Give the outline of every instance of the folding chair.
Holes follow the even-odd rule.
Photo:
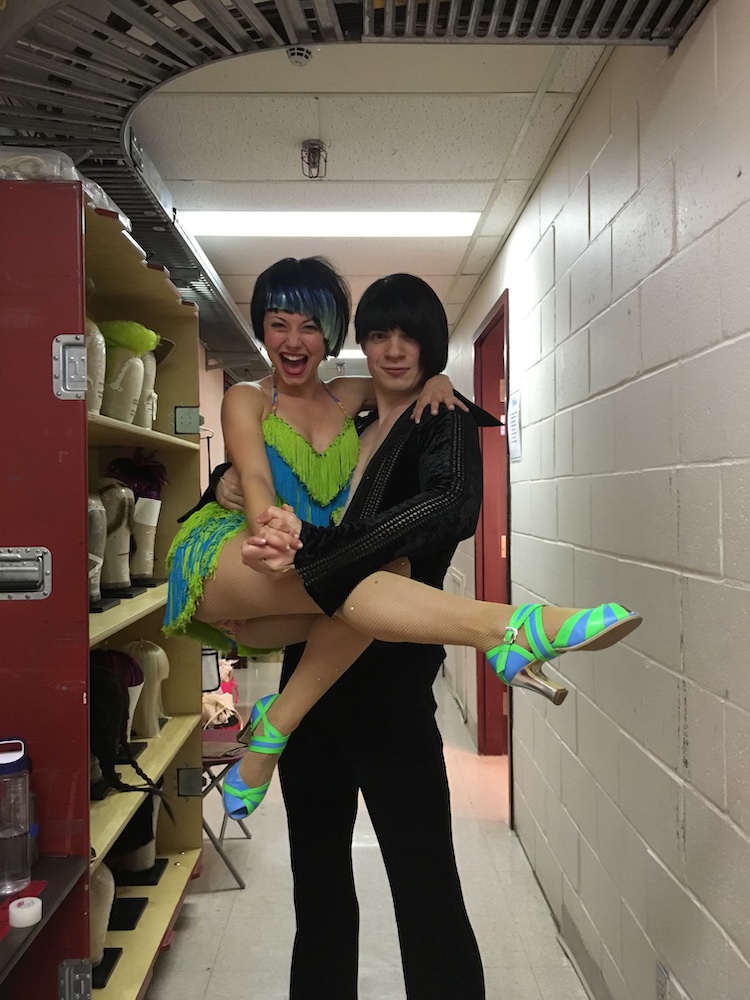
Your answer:
[[[223,791],[222,780],[230,768],[241,759],[246,750],[245,746],[238,743],[232,738],[240,727],[239,723],[236,727],[205,728],[202,732],[202,767],[205,782],[202,795],[204,799],[213,788],[221,795]],[[246,887],[244,881],[224,849],[224,840],[229,817],[225,812],[218,838],[208,824],[204,813],[202,821],[202,828],[241,889]],[[220,687],[226,691],[225,685],[221,683],[218,651],[205,648],[202,651],[203,692],[217,691]],[[251,833],[242,820],[237,820],[246,838],[251,839]],[[236,702],[236,683],[233,693]],[[215,768],[221,769],[215,774]]]
[[[206,783],[203,789],[203,799],[214,788],[221,794],[223,790],[222,780],[232,765],[240,760],[246,751],[246,747],[233,741],[227,742],[227,733],[219,729],[204,729],[202,733],[202,767]],[[224,849],[224,840],[229,817],[225,812],[218,838],[208,824],[204,814],[202,823],[205,833],[242,890],[247,886]],[[246,838],[251,839],[252,835],[243,820],[236,820]],[[221,768],[216,774],[214,768]]]

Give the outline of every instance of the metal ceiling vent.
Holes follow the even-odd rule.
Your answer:
[[[509,42],[589,44],[677,44],[706,4],[708,0],[425,0],[365,0],[364,37],[411,40],[421,39],[470,42]]]
[[[128,124],[134,106],[156,86],[189,70],[240,54],[286,48],[290,60],[306,65],[314,47],[327,43],[395,41],[414,43],[525,43],[676,46],[709,0],[267,0],[39,0],[11,5],[0,2],[0,98],[0,144],[61,149],[69,154],[85,174],[97,181],[131,219],[134,237],[152,257],[168,267],[185,297],[200,303],[201,335],[216,362],[262,375],[268,365],[253,342],[248,321],[239,312],[200,249],[174,224],[170,195],[138,146]]]

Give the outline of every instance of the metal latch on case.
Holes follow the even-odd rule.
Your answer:
[[[60,335],[54,339],[52,347],[53,391],[58,398],[65,399],[84,399],[87,387],[87,363],[85,341],[81,334],[74,335]]]
[[[0,600],[18,600],[43,599],[49,596],[52,584],[51,573],[51,554],[48,549],[41,547],[16,547],[14,548],[0,548]]]

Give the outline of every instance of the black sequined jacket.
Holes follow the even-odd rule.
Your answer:
[[[500,421],[467,401],[471,413],[444,408],[434,417],[427,412],[418,425],[411,420],[412,406],[404,412],[370,461],[340,525],[322,528],[303,523],[301,538],[304,547],[295,555],[295,566],[309,593],[325,613],[332,616],[358,582],[396,558],[409,557],[412,561],[412,576],[439,588],[458,543],[475,532],[482,496],[482,467],[477,426],[496,426]]]

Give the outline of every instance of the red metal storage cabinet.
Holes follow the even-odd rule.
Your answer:
[[[149,899],[135,931],[108,933],[107,947],[119,949],[120,958],[106,987],[95,992],[96,1000],[138,1000],[146,991],[154,961],[169,938],[189,881],[198,869],[201,841],[201,795],[178,795],[200,771],[200,648],[192,641],[165,639],[160,630],[167,585],[162,584],[103,613],[88,615],[87,495],[112,459],[140,447],[153,451],[169,472],[156,538],[156,576],[164,577],[164,559],[178,517],[199,495],[199,437],[175,434],[174,407],[198,405],[198,318],[196,305],[183,302],[164,268],[148,263],[118,214],[85,206],[79,182],[0,181],[0,416],[3,428],[0,494],[0,738],[23,738],[34,766],[31,783],[36,796],[40,861],[31,876],[42,883],[43,921],[31,930],[12,930],[0,938],[0,999],[55,1000],[84,994],[89,953],[88,880],[144,799],[143,793],[112,793],[104,801],[89,802],[88,649],[104,641],[116,646],[139,638],[160,644],[169,655],[170,675],[162,690],[167,718],[159,737],[148,740],[138,762],[154,781],[161,778],[177,821],[160,816],[156,848],[166,867],[158,885],[118,890],[118,896],[136,893]],[[154,329],[174,346],[156,376],[160,407],[153,429],[139,428],[108,417],[87,414],[85,395],[85,278],[92,278],[97,292],[88,300],[95,320],[129,319]],[[130,767],[117,765],[126,783],[141,784]]]
[[[63,959],[85,958],[88,952],[87,862],[89,851],[89,764],[87,690],[88,664],[86,404],[84,394],[56,390],[53,372],[57,335],[84,335],[83,236],[81,186],[76,183],[35,183],[0,181],[0,419],[3,427],[0,475],[0,562],[6,582],[0,581],[0,735],[25,739],[33,766],[33,785],[37,798],[40,855],[68,859],[47,869],[50,892],[43,897],[44,916],[32,962],[24,962],[24,986],[29,997],[57,997],[57,967]],[[0,944],[0,960],[12,965],[27,942],[10,944],[18,935],[11,931]],[[18,579],[39,569],[42,585]],[[18,587],[35,587],[32,597],[21,596]]]

